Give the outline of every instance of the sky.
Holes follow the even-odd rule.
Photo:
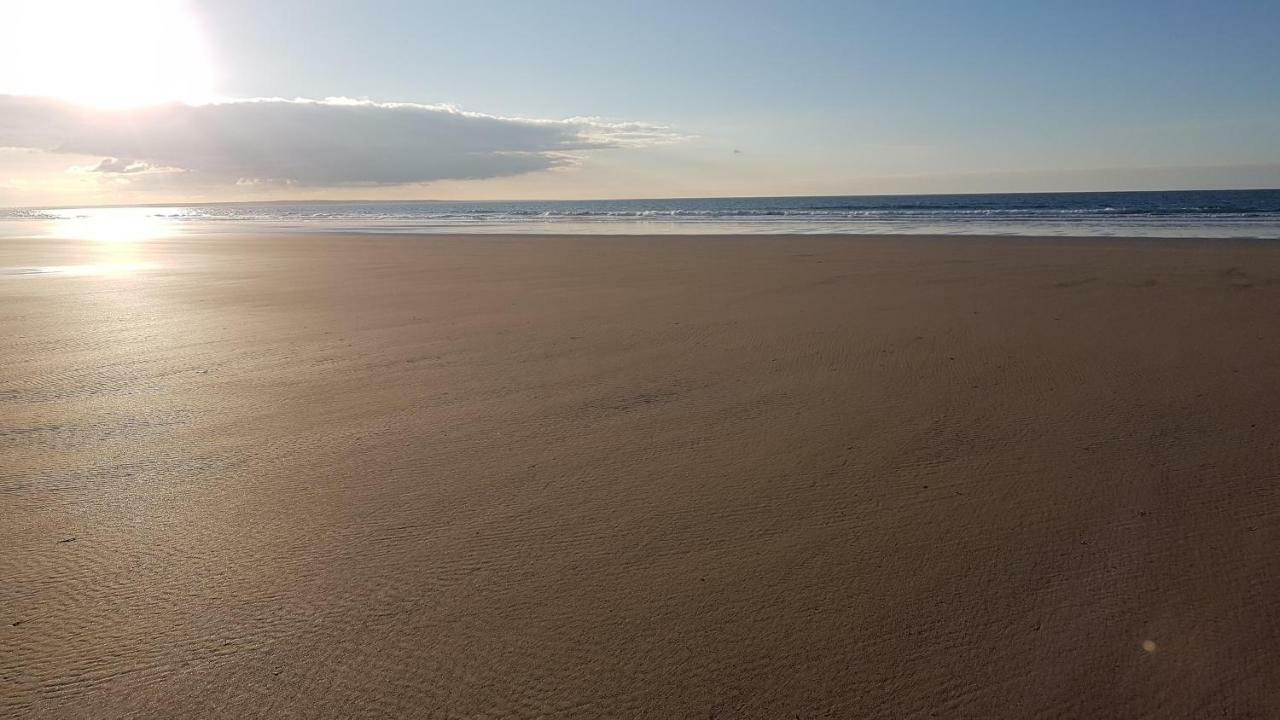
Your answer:
[[[524,199],[1280,187],[1280,2],[1089,1],[1073,2],[754,1],[542,2],[396,0],[0,0],[0,206],[273,199]]]

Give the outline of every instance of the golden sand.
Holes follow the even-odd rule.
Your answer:
[[[1259,242],[831,237],[743,238],[214,236],[121,245],[13,240],[0,245],[0,716],[61,718],[648,717],[654,718],[1053,717],[1277,717],[1280,701],[1280,245]]]

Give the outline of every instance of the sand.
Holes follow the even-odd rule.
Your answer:
[[[1280,717],[1280,244],[1266,242],[866,237],[622,237],[211,236],[132,243],[4,240],[0,250],[0,716],[67,718],[643,717],[648,718],[1203,718]]]

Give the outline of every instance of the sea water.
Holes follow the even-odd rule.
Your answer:
[[[0,209],[0,234],[76,237],[98,234],[142,237],[189,232],[245,231],[436,233],[586,233],[603,234],[746,233],[942,234],[1054,236],[1116,236],[1280,239],[1280,190],[1195,191],[721,198],[495,202],[489,201],[334,202],[241,203],[115,208]]]

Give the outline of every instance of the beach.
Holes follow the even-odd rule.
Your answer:
[[[684,237],[217,234],[132,242],[5,239],[0,256],[0,717],[363,718],[779,718],[1276,717],[1280,708],[1280,243],[1240,240],[827,236]]]

